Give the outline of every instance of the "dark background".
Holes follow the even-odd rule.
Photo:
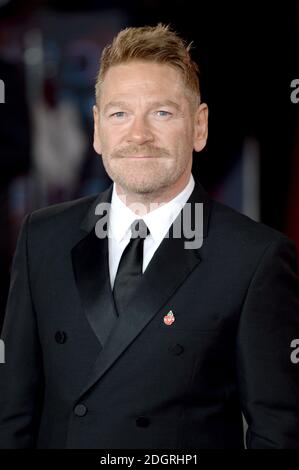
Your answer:
[[[297,1],[257,3],[251,1],[235,2],[174,0],[170,1],[149,0],[145,1],[35,1],[24,2],[0,0],[0,77],[5,83],[5,103],[0,105],[0,259],[1,263],[0,326],[6,302],[11,262],[21,221],[26,213],[39,207],[99,192],[109,185],[110,181],[92,147],[92,112],[94,80],[102,47],[124,26],[154,25],[160,22],[169,24],[189,42],[193,41],[192,55],[200,67],[200,81],[203,98],[209,105],[209,137],[206,149],[194,157],[193,173],[213,196],[256,219],[285,233],[296,241],[299,249],[299,195],[297,183],[299,177],[298,158],[298,105],[290,102],[291,81],[299,76],[298,69],[299,37],[298,32],[299,10]],[[70,145],[75,135],[82,146],[73,162],[73,178],[55,182],[55,170],[50,180],[48,171],[44,169],[45,183],[41,184],[39,158],[46,147],[55,156],[55,147],[50,137],[60,133],[62,138],[57,154],[72,156],[80,146],[75,144],[74,153]],[[56,129],[52,119],[59,103],[72,102],[76,110],[77,122],[68,131],[63,127]],[[245,147],[254,164],[248,175],[244,161]],[[44,140],[38,141],[44,120]],[[253,199],[253,211],[246,210],[251,203]],[[244,186],[252,190],[244,193]],[[35,111],[42,104],[42,111]]]

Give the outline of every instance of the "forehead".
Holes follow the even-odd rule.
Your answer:
[[[180,72],[173,67],[165,64],[160,64],[152,62],[144,62],[136,61],[125,64],[115,65],[109,68],[105,76],[101,86],[101,100],[102,104],[108,100],[122,97],[130,99],[143,97],[144,99],[154,97],[168,99],[176,99],[180,100],[185,99],[185,93],[186,89]]]

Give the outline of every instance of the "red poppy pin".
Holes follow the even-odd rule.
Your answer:
[[[167,315],[164,316],[164,323],[167,325],[171,325],[175,320],[174,314],[173,313],[171,309],[167,314]]]

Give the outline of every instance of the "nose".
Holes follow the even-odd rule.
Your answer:
[[[132,142],[138,144],[144,144],[144,143],[153,141],[154,136],[147,121],[145,116],[135,116],[130,127],[127,138],[128,142]]]

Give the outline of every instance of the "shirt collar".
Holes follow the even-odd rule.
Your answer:
[[[115,183],[113,183],[113,190],[111,200],[111,207],[109,223],[109,236],[114,238],[117,242],[121,242],[125,238],[129,238],[131,235],[130,227],[133,221],[138,218],[142,218],[148,227],[155,242],[159,242],[165,236],[173,222],[190,196],[195,186],[195,181],[191,172],[188,183],[182,191],[170,201],[140,217],[131,210],[125,204],[119,197],[116,192]]]

